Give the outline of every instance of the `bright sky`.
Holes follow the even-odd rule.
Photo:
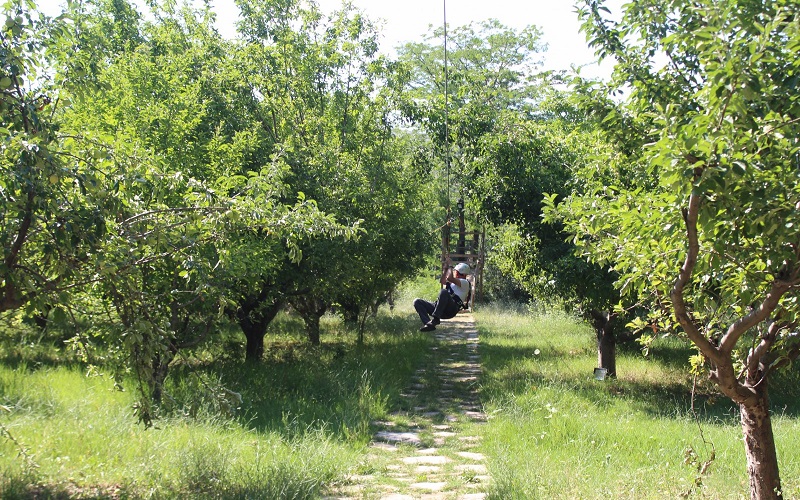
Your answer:
[[[369,18],[384,21],[384,38],[381,45],[384,52],[391,53],[393,48],[404,42],[421,40],[430,25],[439,26],[443,24],[445,1],[448,23],[451,28],[496,17],[503,25],[520,29],[532,24],[537,26],[543,31],[543,41],[549,46],[544,56],[544,69],[569,70],[572,66],[581,67],[582,76],[607,78],[611,71],[610,61],[604,62],[602,66],[595,64],[596,58],[587,46],[584,34],[580,33],[574,0],[351,0],[355,6],[365,11]],[[232,36],[234,32],[233,24],[238,13],[233,0],[212,0],[218,19],[218,28],[224,36]],[[64,0],[38,0],[37,4],[47,13],[55,13]],[[330,12],[341,6],[341,0],[317,0],[323,11]],[[613,13],[618,13],[624,0],[607,0],[606,3]]]
[[[584,35],[579,32],[579,23],[575,9],[575,0],[352,0],[353,4],[365,11],[370,18],[385,20],[385,45],[389,50],[403,42],[421,40],[423,35],[427,33],[430,25],[438,27],[443,25],[445,5],[448,25],[454,27],[494,18],[507,26],[518,29],[534,24],[542,30],[544,42],[549,46],[544,56],[544,69],[570,69],[571,65],[586,67],[580,71],[583,76],[608,76],[611,70],[610,63],[604,63],[603,68],[594,63],[596,58],[587,46]],[[318,0],[323,10],[331,10],[339,6],[340,0]],[[623,0],[608,0],[608,4],[618,9]]]

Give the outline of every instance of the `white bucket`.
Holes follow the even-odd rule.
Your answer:
[[[602,368],[594,368],[594,378],[597,380],[604,380],[606,376],[607,370],[608,369]]]

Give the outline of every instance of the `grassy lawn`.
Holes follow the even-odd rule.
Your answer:
[[[155,428],[146,429],[135,421],[130,392],[118,390],[109,376],[78,363],[59,360],[58,353],[39,345],[5,343],[0,358],[0,425],[0,498],[319,498],[328,487],[375,469],[367,445],[374,430],[372,423],[407,405],[401,395],[433,343],[431,336],[419,333],[409,298],[402,298],[394,312],[384,308],[368,325],[365,346],[356,345],[356,336],[333,317],[323,318],[323,346],[307,346],[299,319],[280,315],[269,335],[264,363],[244,363],[242,339],[234,335],[173,368],[167,389],[169,404]],[[692,399],[692,380],[685,369],[690,350],[675,340],[661,340],[646,359],[636,349],[618,352],[618,379],[598,381],[591,375],[597,359],[591,329],[561,314],[529,314],[482,307],[475,314],[481,337],[479,347],[483,368],[479,392],[490,421],[469,430],[484,434],[480,450],[488,457],[491,499],[568,498],[747,498],[748,489],[741,433],[735,408],[700,382]],[[800,498],[800,386],[796,369],[773,382],[774,425],[786,498]],[[226,389],[241,394],[241,402],[218,397]]]
[[[692,381],[687,371],[690,349],[675,339],[662,339],[647,359],[636,350],[618,352],[618,379],[598,381],[591,374],[597,357],[591,328],[557,314],[520,316],[487,307],[476,314],[481,337],[481,351],[484,375],[481,394],[488,413],[492,416],[486,429],[485,448],[494,482],[492,497],[500,499],[559,498],[675,498],[685,496],[700,498],[748,498],[749,492],[741,431],[735,406],[715,396],[707,384],[697,385],[692,412]],[[774,429],[776,436],[785,498],[800,498],[800,400],[797,381],[800,373],[796,367],[791,374],[773,382]],[[711,462],[702,474],[704,463]]]

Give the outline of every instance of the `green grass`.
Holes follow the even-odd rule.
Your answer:
[[[618,378],[596,381],[591,373],[597,361],[592,329],[568,317],[555,314],[522,316],[487,307],[477,312],[484,377],[481,394],[490,416],[484,444],[494,482],[490,497],[500,499],[562,498],[675,498],[684,495],[706,498],[746,498],[749,494],[741,431],[734,406],[720,398],[711,396],[706,386],[694,402],[696,412],[692,412],[692,382],[687,373],[689,349],[675,340],[662,340],[647,359],[634,350],[618,352]],[[798,373],[794,373],[775,383],[775,408],[780,409],[773,423],[776,434],[785,498],[800,498],[800,453],[800,424],[797,399],[793,399]],[[699,467],[711,457],[712,450],[716,455],[705,474],[699,474]],[[788,393],[777,398],[778,388],[786,385]]]
[[[0,423],[10,436],[0,440],[0,498],[318,498],[333,485],[347,484],[351,475],[382,471],[388,464],[374,458],[366,446],[374,430],[371,423],[409,405],[400,395],[428,353],[433,339],[416,331],[419,323],[410,305],[414,296],[431,297],[431,290],[418,282],[397,299],[394,312],[385,308],[368,322],[364,346],[356,345],[356,335],[331,315],[323,318],[321,347],[307,345],[299,319],[282,314],[271,327],[262,364],[243,362],[243,338],[233,335],[173,366],[166,388],[167,400],[155,428],[146,429],[135,421],[133,393],[118,391],[111,379],[59,354],[51,345],[16,344],[0,352]],[[466,426],[470,434],[484,435],[480,450],[488,457],[491,499],[576,498],[675,498],[687,494],[693,498],[747,498],[748,488],[741,432],[735,407],[714,393],[707,383],[698,384],[692,412],[692,382],[686,369],[689,348],[675,340],[661,339],[646,359],[634,348],[619,348],[616,380],[596,381],[591,374],[597,360],[592,331],[585,325],[564,314],[500,310],[480,305],[475,314],[481,337],[479,348],[483,367],[479,393],[490,418],[487,424]],[[800,375],[796,369],[772,380],[773,418],[785,498],[800,498]],[[715,457],[705,474],[697,472],[714,451]]]
[[[118,496],[136,498],[182,498],[193,496],[220,498],[317,498],[325,486],[342,481],[361,465],[372,431],[369,424],[400,404],[400,394],[432,340],[414,329],[408,316],[393,315],[387,311],[371,322],[364,346],[356,346],[356,333],[347,331],[335,317],[323,318],[323,345],[314,348],[304,340],[301,321],[285,314],[276,321],[267,342],[265,361],[257,364],[243,362],[243,338],[220,343],[226,352],[198,351],[171,369],[161,419],[150,430],[137,423],[133,412],[134,394],[118,391],[109,376],[88,374],[85,366],[42,361],[30,348],[31,363],[15,348],[0,366],[0,402],[7,410],[0,413],[0,422],[14,439],[0,439],[0,498],[102,498]]]

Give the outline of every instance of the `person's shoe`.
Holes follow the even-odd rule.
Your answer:
[[[436,325],[440,324],[440,319],[434,316],[433,316],[431,320],[429,322],[432,326],[436,326]]]
[[[435,330],[435,326],[433,323],[433,321],[429,321],[429,322],[422,326],[420,329],[421,332],[426,332]]]

